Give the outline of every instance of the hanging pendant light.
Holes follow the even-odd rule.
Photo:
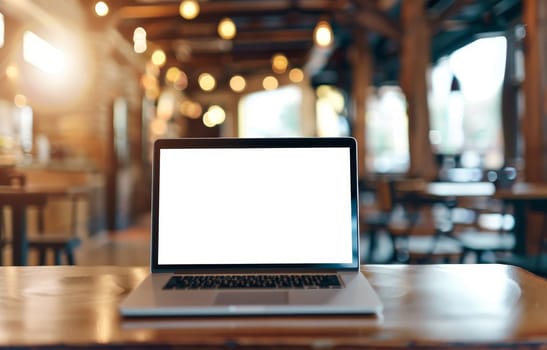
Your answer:
[[[328,22],[324,20],[318,22],[314,30],[314,43],[320,47],[327,47],[331,45],[333,41],[333,33],[332,28]]]
[[[233,39],[236,36],[237,30],[236,26],[232,19],[231,19],[227,17],[221,20],[218,25],[217,31],[219,35],[222,39],[229,40]]]
[[[200,6],[196,0],[184,0],[180,3],[179,8],[179,12],[180,14],[184,19],[191,20],[195,18],[199,15],[200,10]]]

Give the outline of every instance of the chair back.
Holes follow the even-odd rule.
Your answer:
[[[18,172],[11,167],[0,167],[0,184],[1,186],[24,187],[26,183],[26,178],[25,174]]]
[[[393,185],[392,181],[386,178],[380,178],[376,183],[376,205],[378,209],[382,212],[387,213],[392,211],[393,207]]]

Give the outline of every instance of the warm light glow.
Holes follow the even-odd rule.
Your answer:
[[[136,27],[133,34],[133,40],[136,41],[142,40],[146,40],[147,35],[146,30],[142,27]]]
[[[167,83],[172,84],[175,89],[180,91],[181,90],[185,90],[188,85],[188,79],[186,74],[178,68],[176,67],[171,67],[167,70],[166,74],[165,79]]]
[[[151,88],[146,90],[145,91],[145,96],[150,100],[156,100],[159,96],[161,91],[160,90],[158,86],[155,86]]]
[[[150,123],[150,130],[153,135],[158,135],[156,136],[164,135],[167,131],[167,124],[165,120],[154,118]]]
[[[147,45],[146,41],[140,41],[134,43],[134,52],[137,53],[144,53],[147,49]]]
[[[175,89],[180,91],[185,90],[188,86],[188,78],[185,72],[181,71],[180,70],[180,74],[178,78],[174,81],[173,86]]]
[[[153,88],[158,85],[158,83],[156,77],[150,74],[146,74],[142,76],[141,81],[142,86],[146,89],[150,89]]]
[[[98,1],[95,5],[95,12],[97,15],[102,17],[107,15],[109,12],[109,8],[107,4],[106,3],[102,1]]]
[[[60,73],[65,66],[65,58],[62,52],[51,44],[30,31],[25,31],[23,35],[23,57],[25,61],[48,73]]]
[[[0,13],[0,48],[4,46],[5,40],[5,31],[4,27],[5,27],[4,21],[4,17],[2,13]]]
[[[21,108],[26,106],[27,104],[27,100],[26,96],[25,96],[21,94],[17,94],[14,98],[14,103],[17,107]]]
[[[151,75],[155,77],[158,77],[160,73],[160,68],[152,63],[153,62],[146,62],[145,69],[145,73]]]
[[[314,41],[318,46],[323,47],[327,47],[331,45],[332,43],[333,38],[333,34],[332,29],[330,25],[327,21],[320,21],[316,26],[314,30]]]
[[[239,75],[236,75],[231,78],[229,83],[231,88],[234,92],[240,92],[244,90],[246,86],[246,81],[243,77]]]
[[[196,119],[200,117],[202,113],[202,108],[200,104],[196,102],[193,102],[189,100],[184,100],[180,105],[180,111],[183,115],[188,117],[192,119]]]
[[[288,65],[288,60],[286,56],[282,54],[277,54],[273,56],[272,61],[272,69],[275,73],[280,74],[284,73],[287,69]]]
[[[216,87],[216,83],[215,79],[211,74],[207,73],[203,73],[199,75],[198,80],[199,85],[202,90],[207,91],[211,91]]]
[[[278,81],[275,77],[271,76],[266,76],[263,80],[263,88],[266,90],[273,90],[277,88],[279,84],[278,85]]]
[[[141,83],[145,91],[145,94],[148,99],[153,100],[157,99],[159,96],[160,92],[158,80],[154,75],[150,73],[145,73],[141,78]]]
[[[210,106],[207,112],[208,116],[209,119],[216,125],[222,124],[225,120],[226,116],[225,112],[223,108],[217,105],[214,105]]]
[[[303,81],[304,77],[304,73],[301,69],[297,68],[294,68],[289,71],[289,78],[291,82],[295,83],[299,83]]]
[[[13,65],[9,65],[6,69],[6,75],[10,80],[14,80],[18,77],[19,73],[19,72],[16,66]]]
[[[203,122],[205,126],[210,127],[214,127],[214,126],[222,124],[225,120],[226,116],[225,112],[223,108],[217,105],[212,105],[212,107],[211,105],[205,114],[204,112],[203,118]]]
[[[158,118],[166,121],[172,118],[175,110],[176,100],[176,96],[172,91],[168,90],[164,90],[160,95],[158,99],[156,115]]]
[[[209,115],[209,112],[205,112],[203,116],[202,121],[205,126],[211,128],[215,126],[216,125],[212,120]]]
[[[154,65],[158,66],[162,66],[165,64],[166,60],[166,56],[164,51],[160,49],[157,49],[152,53],[151,60]]]
[[[168,69],[166,73],[165,78],[168,83],[173,83],[178,80],[182,72],[178,68],[173,66]]]
[[[217,31],[219,35],[222,39],[229,40],[233,39],[236,35],[237,31],[235,23],[229,18],[224,18],[219,22],[218,26]]]
[[[146,51],[147,49],[147,45],[146,38],[147,34],[144,28],[140,27],[137,27],[134,31],[133,37],[134,47],[134,51],[137,53],[142,53]]]
[[[180,14],[184,19],[191,20],[197,17],[199,13],[200,9],[198,2],[194,0],[185,0],[180,3],[179,8],[179,12]]]

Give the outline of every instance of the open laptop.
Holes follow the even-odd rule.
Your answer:
[[[352,138],[271,138],[161,139],[154,143],[151,225],[151,274],[122,301],[120,311],[125,316],[285,315],[338,314],[365,314],[381,312],[382,305],[377,295],[359,269],[358,194],[356,141]]]

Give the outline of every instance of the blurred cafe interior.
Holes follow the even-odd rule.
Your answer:
[[[16,230],[10,210],[22,201],[11,194],[16,186],[45,193],[46,199],[22,207],[29,241],[28,264],[147,264],[148,217],[150,200],[151,146],[155,139],[169,137],[233,137],[354,136],[359,146],[361,249],[363,263],[518,263],[541,275],[547,271],[547,218],[547,2],[540,0],[145,0],[1,0],[0,7],[0,203],[2,207],[0,249],[3,266],[15,263],[10,248]]]

